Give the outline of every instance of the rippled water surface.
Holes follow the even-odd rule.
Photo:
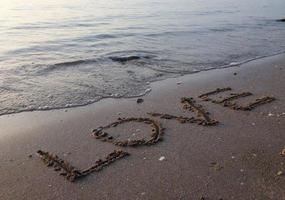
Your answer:
[[[91,103],[105,97],[124,97],[137,96],[149,91],[149,82],[179,75],[228,66],[255,58],[285,51],[285,23],[278,22],[274,19],[285,17],[285,0],[130,0],[110,0],[106,1],[90,0],[1,0],[0,8],[0,114],[10,113],[28,110],[47,109],[67,107]]]

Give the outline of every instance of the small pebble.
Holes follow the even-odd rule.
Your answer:
[[[163,156],[162,155],[159,159],[159,161],[161,161],[165,160],[165,157]]]
[[[280,154],[283,156],[285,156],[285,147],[281,152]]]
[[[67,152],[63,154],[63,156],[67,156],[71,154],[71,152]]]
[[[277,174],[277,176],[279,176],[283,175],[283,172],[282,171],[278,171]]]

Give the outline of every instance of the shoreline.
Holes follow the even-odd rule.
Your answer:
[[[279,51],[274,53],[253,58],[248,59],[243,61],[230,63],[229,64],[220,66],[216,68],[213,68],[205,69],[201,71],[194,72],[190,72],[172,77],[165,77],[165,79],[158,79],[147,83],[150,85],[152,85],[158,82],[163,81],[169,79],[178,79],[182,77],[191,75],[212,70],[217,70],[230,68],[235,67],[239,67],[248,63],[251,62],[260,60],[276,56],[280,56],[285,55],[285,51]],[[73,105],[70,107],[58,107],[42,109],[32,109],[22,110],[4,113],[0,114],[0,117],[6,115],[12,115],[25,112],[49,111],[58,110],[63,110],[87,106],[91,105],[103,100],[108,99],[129,99],[142,97],[148,94],[152,89],[152,87],[148,87],[144,92],[137,95],[116,97],[114,94],[114,96],[106,97],[102,97],[95,101],[90,103],[80,105]]]
[[[0,173],[1,177],[0,198],[5,199],[160,199],[198,199],[202,197],[210,199],[280,199],[285,198],[284,175],[276,175],[281,171],[285,173],[284,158],[278,154],[285,147],[284,141],[285,137],[282,132],[285,128],[285,88],[281,81],[285,79],[285,58],[283,54],[248,62],[240,67],[234,67],[205,71],[151,83],[152,91],[141,98],[145,100],[140,105],[136,103],[137,98],[114,99],[104,99],[86,106],[58,110],[25,112],[0,116],[0,144],[2,151],[0,155]],[[179,124],[176,120],[154,119],[161,122],[165,130],[162,141],[155,145],[134,148],[130,147],[125,148],[102,142],[91,137],[91,131],[95,128],[106,125],[114,121],[119,117],[149,117],[146,112],[160,112],[174,115],[195,116],[191,112],[183,110],[180,101],[180,97],[193,97],[211,113],[211,117],[220,121],[219,125],[211,127],[200,126],[196,124]],[[107,167],[101,172],[95,173],[75,183],[70,183],[50,168],[47,168],[35,154],[40,149],[56,154],[80,168],[85,168],[99,158],[103,158],[115,149],[121,149],[130,153],[129,157],[122,159]],[[250,112],[242,111],[236,111],[208,102],[203,102],[197,98],[200,94],[220,87],[232,87],[234,92],[253,92],[253,97],[241,99],[241,103],[248,103],[261,96],[273,96],[278,99],[271,103],[260,106]],[[132,135],[126,131],[131,128],[126,125],[114,130],[127,137]],[[139,129],[148,131],[148,127],[139,125]],[[149,136],[144,133],[140,136]]]

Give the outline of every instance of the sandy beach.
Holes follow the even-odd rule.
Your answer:
[[[285,147],[285,72],[285,55],[283,54],[249,62],[237,67],[212,70],[151,83],[152,91],[142,98],[143,102],[137,104],[137,98],[121,99],[105,99],[88,106],[66,109],[47,111],[24,112],[17,114],[0,116],[0,199],[7,200],[21,199],[26,200],[34,199],[41,200],[86,200],[93,199],[132,200],[136,199],[163,200],[181,199],[190,200],[231,200],[280,200],[285,199],[285,157],[280,154]],[[163,140],[151,145],[143,145],[135,147],[122,147],[92,137],[92,130],[101,126],[106,126],[120,118],[150,118],[160,122],[164,129]],[[96,160],[103,158],[112,151],[120,149],[129,153],[129,156],[119,159],[107,166],[102,170],[89,175],[73,182],[67,180],[51,167],[47,167],[35,152],[42,150],[55,154],[79,169],[85,169],[93,165]],[[265,96],[274,97],[275,101],[259,106],[249,111],[235,110],[210,101],[205,101],[197,96],[203,93],[230,86],[231,91],[208,96],[214,99],[233,93],[249,92],[253,95],[237,99],[238,105],[246,105],[254,100]],[[192,98],[208,112],[211,118],[220,122],[214,126],[205,126],[194,123],[181,123],[174,119],[162,119],[146,114],[152,112],[188,117],[198,117],[195,112],[183,108],[181,101],[182,97]],[[117,140],[129,138],[133,139],[150,138],[151,130],[146,124],[131,122],[113,127],[109,131]]]

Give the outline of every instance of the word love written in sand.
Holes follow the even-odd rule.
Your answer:
[[[153,145],[162,140],[164,129],[158,121],[148,118],[119,118],[118,121],[114,122],[102,127],[99,127],[93,130],[92,136],[99,140],[103,142],[108,142],[113,144],[117,146],[127,147],[132,147],[146,145],[148,146]],[[96,161],[94,165],[84,170],[81,170],[76,168],[66,161],[51,153],[40,150],[37,153],[43,161],[48,167],[52,167],[68,180],[72,182],[81,178],[85,177],[90,174],[96,172],[101,171],[105,167],[118,160],[129,155],[129,153],[121,150],[116,150],[107,155],[105,159],[100,159]],[[134,122],[143,123],[151,126],[152,132],[150,138],[146,139],[132,140],[117,141],[113,136],[106,132],[107,129],[119,126],[122,124],[129,123]],[[185,122],[195,123],[206,126],[211,125],[215,125],[219,122],[213,120],[209,117],[209,113],[200,105],[196,104],[194,100],[190,98],[183,98],[182,103],[184,104],[184,108],[197,113],[197,118],[192,117],[190,118],[185,117],[179,120],[185,120]]]
[[[118,121],[109,124],[105,126],[99,127],[93,130],[92,136],[99,140],[103,142],[108,142],[113,144],[117,146],[126,147],[132,147],[145,145],[149,146],[157,143],[162,140],[164,129],[158,121],[148,118],[119,118]],[[76,168],[66,161],[51,153],[40,150],[37,153],[43,161],[48,167],[52,167],[68,180],[73,182],[74,181],[87,176],[92,173],[100,171],[105,167],[118,160],[129,155],[129,153],[121,150],[116,150],[107,155],[104,159],[100,159],[96,161],[94,165],[91,166],[84,170],[81,170]],[[113,136],[106,132],[107,129],[119,126],[122,124],[129,123],[134,122],[143,123],[149,125],[152,129],[152,133],[150,134],[150,138],[146,139],[117,141]],[[191,98],[182,98],[181,102],[183,103],[184,108],[196,113],[198,117],[190,117],[192,118],[184,117],[178,117],[175,119],[190,123],[195,123],[201,125],[207,126],[212,125],[216,125],[219,121],[214,120],[209,117],[209,113],[200,105],[196,104],[196,102]]]
[[[157,143],[162,140],[164,129],[158,121],[148,118],[119,118],[118,121],[108,124],[108,125],[99,127],[93,130],[92,136],[103,142],[108,142],[120,147],[135,147],[145,145],[149,146]],[[72,182],[88,175],[92,173],[101,171],[105,167],[116,161],[129,155],[129,153],[121,150],[115,150],[109,154],[103,159],[99,159],[91,166],[86,169],[82,170],[76,168],[66,161],[51,153],[40,150],[37,153],[43,161],[48,167],[52,167],[68,180]],[[173,119],[178,121],[181,123],[193,123],[205,126],[216,126],[219,122],[211,118],[209,112],[201,105],[196,103],[196,101],[192,98],[182,97],[181,101],[183,108],[196,114],[196,117],[175,116],[173,115],[153,112],[148,114],[154,117],[159,117],[163,119]],[[209,101],[236,110],[248,111],[253,109],[258,106],[276,100],[272,97],[265,97],[259,98],[252,102],[244,106],[238,105],[234,100],[252,95],[250,92],[236,93],[231,93],[230,95],[218,100],[213,99],[209,97],[224,92],[233,90],[228,87],[226,88],[220,88],[200,95],[199,97],[204,101]],[[152,131],[148,139],[142,139],[132,140],[128,139],[123,141],[119,141],[110,134],[106,132],[106,130],[130,122],[144,123],[152,127]]]

